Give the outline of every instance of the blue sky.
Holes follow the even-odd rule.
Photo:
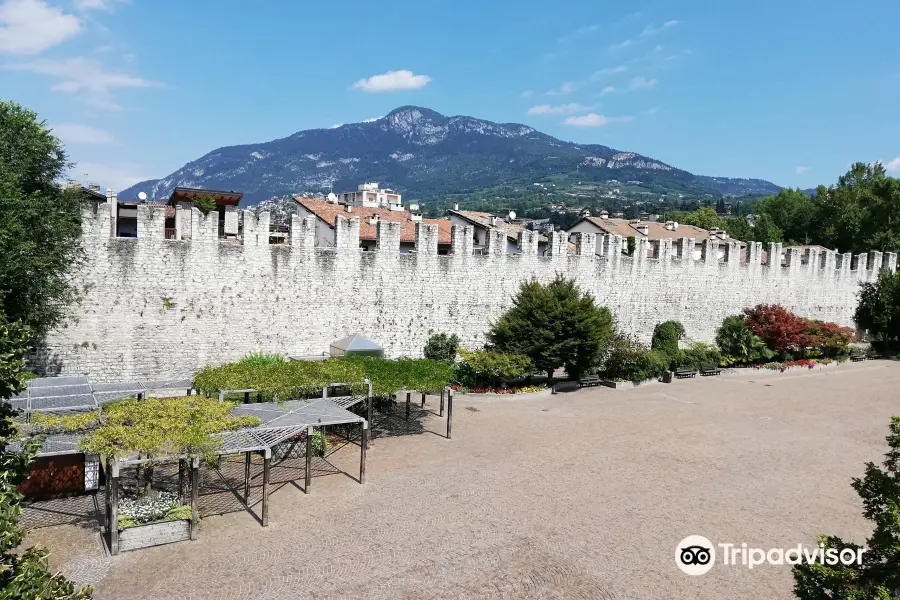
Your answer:
[[[520,122],[569,141],[600,143],[645,154],[699,174],[765,178],[781,185],[806,187],[834,183],[852,162],[881,160],[900,176],[900,47],[897,43],[900,3],[895,0],[711,2],[484,1],[284,2],[137,0],[0,0],[0,97],[27,105],[54,127],[78,165],[71,175],[119,189],[143,179],[161,177],[222,145],[267,141],[305,129],[376,118],[405,103],[426,106],[447,115],[463,114],[503,122]]]

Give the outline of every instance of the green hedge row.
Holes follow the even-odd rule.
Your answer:
[[[347,357],[329,359],[322,361],[297,361],[256,364],[244,361],[206,369],[198,373],[193,380],[193,387],[203,393],[214,394],[221,390],[256,389],[267,399],[277,398],[282,401],[318,394],[326,386],[332,383],[346,383],[354,394],[364,394],[367,388],[364,379],[371,380],[374,396],[387,396],[401,389],[416,390],[439,390],[450,384],[453,374],[453,366],[441,362],[427,359],[411,359],[387,360],[371,357]]]

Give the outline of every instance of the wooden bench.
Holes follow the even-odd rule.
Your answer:
[[[580,387],[591,387],[601,385],[602,381],[598,374],[584,375],[578,382]]]
[[[882,355],[876,352],[871,352],[867,354],[865,358],[868,360],[877,360],[882,358]]]
[[[868,359],[868,356],[863,354],[855,354],[851,355],[850,359],[855,362],[864,361]]]
[[[695,377],[697,373],[697,369],[687,368],[678,368],[675,372],[675,377],[679,379],[686,378],[691,378]]]
[[[720,375],[721,371],[715,364],[703,365],[700,372],[702,376],[715,376]]]

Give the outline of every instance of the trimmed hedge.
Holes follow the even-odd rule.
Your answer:
[[[255,389],[266,399],[288,400],[321,394],[321,389],[332,383],[345,383],[354,394],[364,394],[367,388],[364,379],[370,379],[374,396],[387,396],[401,389],[418,390],[439,390],[450,384],[453,373],[453,366],[441,362],[427,359],[412,359],[386,360],[373,357],[344,357],[317,361],[295,361],[267,364],[239,362],[203,370],[196,375],[193,381],[193,387],[203,393],[214,394],[221,390]]]

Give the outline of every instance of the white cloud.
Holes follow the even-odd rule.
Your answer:
[[[524,90],[521,95],[523,98],[527,98],[532,96],[534,93],[534,91],[532,90]]]
[[[554,106],[545,104],[533,106],[528,110],[528,114],[532,115],[555,114],[566,114],[588,110],[591,108],[575,103]]]
[[[655,79],[651,79],[649,80],[642,76],[632,78],[627,87],[625,88],[617,88],[613,86],[607,86],[601,91],[600,95],[603,96],[613,93],[624,93],[632,91],[647,90],[654,88],[659,82]]]
[[[41,59],[33,62],[13,65],[7,68],[53,77],[59,80],[50,89],[73,95],[92,106],[107,110],[123,110],[124,107],[115,102],[112,96],[112,91],[121,88],[138,88],[161,87],[162,84],[126,74],[109,71],[98,61],[79,57],[62,60]]]
[[[797,166],[796,168],[795,166],[795,171],[798,175],[802,175],[806,173],[810,170],[810,167],[806,166]]]
[[[627,39],[622,42],[617,44],[612,44],[611,49],[615,50],[619,50],[624,49],[634,44],[633,40]]]
[[[546,95],[551,96],[558,96],[570,94],[576,90],[580,87],[582,83],[578,82],[566,81],[557,89],[550,90],[546,92]]]
[[[94,10],[110,12],[114,9],[115,5],[128,3],[129,0],[74,0],[73,4],[75,9],[81,12],[86,12]]]
[[[675,20],[671,20],[666,22],[659,26],[657,26],[654,24],[650,24],[645,27],[641,35],[647,37],[655,35],[663,31],[679,25],[681,21]]]
[[[892,172],[900,172],[900,155],[892,160],[886,163],[885,166],[886,170]]]
[[[111,145],[116,143],[114,136],[107,131],[82,124],[60,124],[51,126],[52,133],[65,143],[76,144]]]
[[[384,116],[380,116],[378,117],[365,119],[363,122],[364,123],[369,123],[377,121],[383,118],[384,118]]]
[[[386,73],[375,75],[366,79],[361,79],[352,85],[353,88],[362,90],[368,93],[390,92],[411,89],[418,89],[423,87],[431,81],[430,77],[426,75],[415,75],[412,71],[406,70],[390,71]]]
[[[651,116],[654,115],[659,111],[659,107],[652,107],[643,111],[643,114]]]
[[[338,123],[334,124],[329,127],[330,129],[334,129],[342,127],[345,124],[341,123]]]
[[[101,189],[110,188],[117,190],[123,190],[139,182],[152,178],[147,175],[144,167],[129,163],[112,165],[90,162],[78,162],[69,175],[74,179],[85,182],[95,182],[101,185]]]
[[[628,71],[627,66],[623,65],[618,65],[620,66],[604,68],[597,71],[593,74],[593,78],[597,78],[612,75]]]
[[[630,82],[628,88],[630,91],[639,90],[653,89],[658,83],[657,79],[652,79],[648,80],[641,76],[633,78]]]
[[[609,117],[593,113],[590,113],[586,115],[569,117],[562,124],[567,125],[581,127],[601,127],[611,123],[626,122],[633,120],[633,117],[628,116],[616,117]]]
[[[575,30],[559,38],[558,43],[565,44],[573,41],[596,32],[600,29],[600,25],[594,24],[593,25],[585,26]]]
[[[64,13],[58,8],[49,6],[41,0],[7,0],[0,5],[0,53],[19,54],[36,54],[58,45],[81,32],[81,23],[76,16]]]

